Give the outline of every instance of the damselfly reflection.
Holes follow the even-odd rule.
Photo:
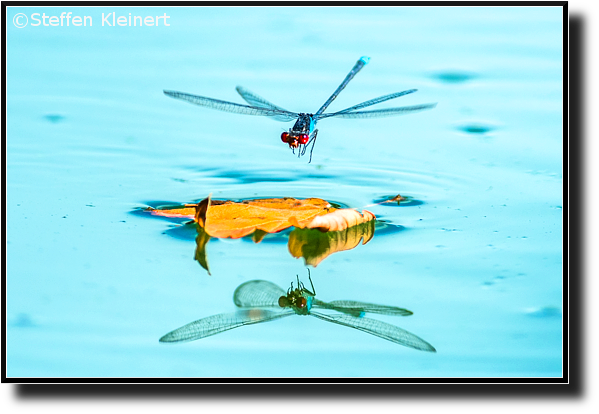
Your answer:
[[[427,342],[413,334],[393,325],[377,320],[364,317],[367,312],[398,316],[410,316],[412,312],[403,308],[346,300],[340,300],[325,302],[316,298],[315,290],[310,278],[312,291],[308,289],[297,279],[297,288],[292,286],[286,291],[270,281],[256,280],[245,282],[235,290],[233,299],[236,306],[244,309],[234,313],[220,314],[194,321],[163,336],[159,342],[180,342],[196,340],[242,326],[270,321],[293,315],[310,315],[322,320],[350,327],[414,349],[432,352],[436,352],[435,348]],[[312,309],[334,310],[341,314],[332,314],[317,312]],[[272,308],[277,310],[261,309]]]
[[[360,70],[369,62],[370,58],[364,56],[359,59],[341,84],[316,113],[297,113],[286,110],[276,105],[240,86],[235,89],[250,106],[181,92],[164,90],[166,95],[176,99],[184,100],[193,104],[223,111],[241,114],[267,116],[275,120],[285,122],[296,120],[295,124],[288,131],[282,133],[281,140],[288,145],[293,151],[298,150],[298,156],[304,155],[307,148],[311,143],[310,162],[318,130],[314,128],[318,120],[333,117],[349,119],[366,118],[375,118],[399,115],[434,108],[437,103],[364,111],[359,111],[361,109],[393,99],[416,92],[416,89],[393,93],[369,100],[337,112],[331,113],[323,113],[327,108]]]

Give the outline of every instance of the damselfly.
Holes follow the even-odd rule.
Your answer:
[[[340,111],[331,113],[324,113],[327,108],[352,79],[369,61],[370,57],[361,57],[356,63],[344,80],[335,91],[316,113],[297,113],[286,110],[276,105],[240,86],[235,89],[250,106],[181,92],[164,90],[167,96],[189,102],[193,104],[223,111],[241,114],[267,116],[274,120],[286,122],[296,120],[295,124],[288,131],[282,133],[281,140],[289,145],[292,150],[298,149],[298,156],[304,155],[307,148],[311,143],[310,162],[318,130],[314,128],[318,120],[333,117],[348,119],[367,118],[375,118],[405,114],[434,108],[437,103],[432,103],[375,110],[361,111],[361,109],[393,99],[416,92],[418,89],[411,89],[386,95],[366,101]]]
[[[160,342],[178,342],[191,341],[203,338],[242,326],[275,320],[295,314],[300,315],[310,315],[323,320],[357,329],[396,343],[419,350],[436,352],[435,348],[427,342],[413,334],[393,325],[377,320],[364,317],[366,312],[399,316],[410,316],[412,312],[403,308],[346,300],[340,300],[329,302],[325,302],[315,298],[315,291],[311,279],[312,292],[306,288],[298,279],[295,290],[293,285],[286,291],[275,284],[264,280],[256,280],[245,282],[236,289],[234,295],[234,302],[237,307],[246,308],[235,313],[220,314],[201,319],[190,323],[167,334],[160,338]],[[331,314],[316,312],[312,309],[324,309],[337,311],[342,314]],[[260,308],[277,308],[277,312]]]

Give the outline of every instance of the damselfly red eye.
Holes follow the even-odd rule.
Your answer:
[[[302,297],[298,300],[297,306],[301,308],[305,307],[307,303],[306,298]]]
[[[281,140],[286,143],[288,142],[289,135],[288,132],[283,132],[281,135]]]
[[[301,134],[299,137],[299,143],[304,145],[308,143],[309,139],[309,135],[307,134]]]

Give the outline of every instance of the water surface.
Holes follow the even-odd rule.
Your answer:
[[[10,23],[15,13],[33,13],[32,8],[9,8],[7,15],[7,377],[560,377],[562,373],[562,8],[284,8],[117,8],[119,15],[171,15],[169,27],[101,27],[101,14],[116,11],[109,8],[38,8],[53,16],[65,11],[94,16],[93,27],[15,27]],[[350,329],[301,316],[245,327],[186,344],[168,346],[157,342],[162,335],[193,320],[236,309],[231,298],[236,287],[251,279],[265,279],[286,288],[297,275],[306,276],[304,260],[289,255],[286,232],[256,244],[249,240],[214,239],[207,245],[211,276],[194,259],[195,237],[177,222],[131,213],[155,203],[174,204],[199,201],[212,192],[214,198],[317,197],[359,209],[400,193],[413,202],[366,207],[380,220],[372,240],[351,250],[332,254],[310,270],[315,287],[322,300],[351,299],[403,307],[415,312],[408,317],[375,316],[423,337],[437,349],[435,354],[420,352]],[[171,100],[162,94],[166,88],[242,103],[234,88],[239,84],[292,111],[315,112],[363,54],[373,58],[329,108],[332,112],[384,94],[414,88],[420,90],[385,106],[439,102],[434,110],[406,116],[369,120],[322,120],[312,162],[293,156],[278,137],[292,125],[263,118],[221,113]],[[383,231],[384,222],[402,231]]]

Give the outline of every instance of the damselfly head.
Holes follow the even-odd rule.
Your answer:
[[[281,137],[282,142],[287,143],[290,148],[297,148],[301,145],[307,144],[309,140],[309,134],[298,134],[292,131],[288,132],[282,132]]]

